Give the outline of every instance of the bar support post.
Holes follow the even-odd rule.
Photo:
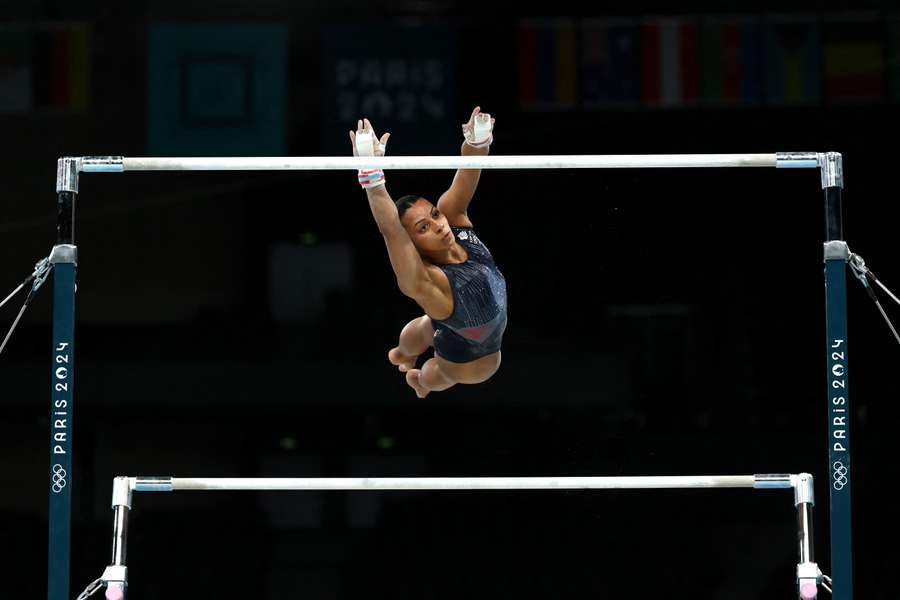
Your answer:
[[[60,158],[57,164],[57,243],[49,256],[53,269],[54,292],[53,309],[53,350],[51,362],[50,444],[49,493],[48,600],[69,600],[71,528],[71,498],[73,483],[73,404],[75,356],[74,347],[74,331],[77,248],[74,244],[75,202],[78,191],[79,158]]]
[[[822,187],[824,191],[825,227],[824,259],[825,264],[826,318],[826,362],[829,470],[831,572],[834,600],[852,600],[852,543],[850,441],[849,363],[847,325],[846,268],[849,257],[849,247],[843,239],[842,224],[842,197],[843,181],[842,156],[835,152],[819,154]]]

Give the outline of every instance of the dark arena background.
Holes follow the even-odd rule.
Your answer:
[[[74,222],[78,254],[75,341],[70,592],[73,599],[109,565],[114,476],[239,477],[385,477],[814,474],[816,562],[830,574],[828,419],[823,258],[825,215],[819,170],[752,169],[484,170],[468,215],[508,281],[509,316],[500,371],[488,381],[418,398],[386,358],[402,327],[422,311],[398,291],[381,236],[352,171],[82,174]],[[357,118],[368,117],[379,134],[391,132],[387,155],[459,155],[462,125],[476,105],[496,119],[491,155],[841,152],[844,160],[844,239],[889,289],[900,291],[894,153],[900,103],[900,11],[894,2],[760,2],[479,4],[440,0],[46,2],[5,3],[0,11],[0,134],[3,155],[0,229],[0,300],[22,282],[56,243],[56,160],[63,156],[349,156]],[[129,598],[390,599],[629,598],[796,599],[797,524],[790,491],[718,490],[327,492],[209,492],[135,495],[128,539]],[[0,358],[0,598],[47,598],[48,498],[53,275],[21,319]],[[853,595],[881,598],[896,579],[898,506],[887,493],[896,477],[900,345],[861,284],[847,269],[853,492]],[[453,180],[451,170],[386,172],[391,195],[420,194],[435,201]],[[0,335],[5,336],[23,302],[21,294],[0,308]],[[900,321],[900,306],[875,287],[887,316]]]

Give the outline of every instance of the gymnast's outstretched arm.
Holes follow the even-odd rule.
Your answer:
[[[380,170],[360,170],[359,175],[359,182],[366,191],[371,211],[385,242],[393,269],[401,292],[423,304],[430,304],[429,300],[437,291],[426,267],[406,230],[401,223],[395,203],[386,189],[384,173]],[[390,133],[386,133],[379,141],[367,119],[358,121],[358,132],[349,131],[354,155],[383,156]]]
[[[445,214],[451,224],[459,226],[472,226],[467,214],[468,207],[473,197],[480,178],[481,169],[459,169],[456,173],[450,187],[439,199],[437,205],[439,210]],[[492,141],[492,130],[495,119],[491,118],[489,114],[480,112],[480,107],[475,107],[468,123],[462,125],[463,134],[465,138],[461,148],[461,154],[465,156],[489,154],[489,148]]]
[[[426,267],[408,234],[400,222],[396,207],[386,189],[384,185],[366,190],[370,207],[383,237],[388,251],[390,261],[395,274],[400,291],[411,298],[418,300],[426,287],[434,287]]]

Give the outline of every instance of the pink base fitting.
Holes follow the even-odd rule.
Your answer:
[[[800,597],[804,600],[815,600],[817,596],[817,584],[810,582],[808,582],[801,585],[799,592]]]
[[[124,590],[120,584],[112,584],[107,587],[105,595],[107,600],[124,600]]]

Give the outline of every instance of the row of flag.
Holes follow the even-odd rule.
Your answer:
[[[80,113],[89,109],[91,73],[90,46],[91,30],[89,25],[81,23],[56,23],[43,25],[0,25],[0,113],[16,113],[40,111]]]
[[[518,24],[519,98],[524,109],[553,109],[601,107],[780,106],[857,102],[900,101],[900,17],[799,15],[771,17],[677,17],[575,20],[524,20]],[[54,23],[39,25],[0,25],[0,114],[45,111],[80,113],[89,109],[91,89],[91,27],[84,23]]]
[[[523,109],[556,109],[606,107],[779,106],[864,102],[900,101],[900,18],[888,19],[865,15],[828,17],[799,15],[772,17],[675,17],[574,20],[522,20],[517,27],[518,47],[519,97]]]

